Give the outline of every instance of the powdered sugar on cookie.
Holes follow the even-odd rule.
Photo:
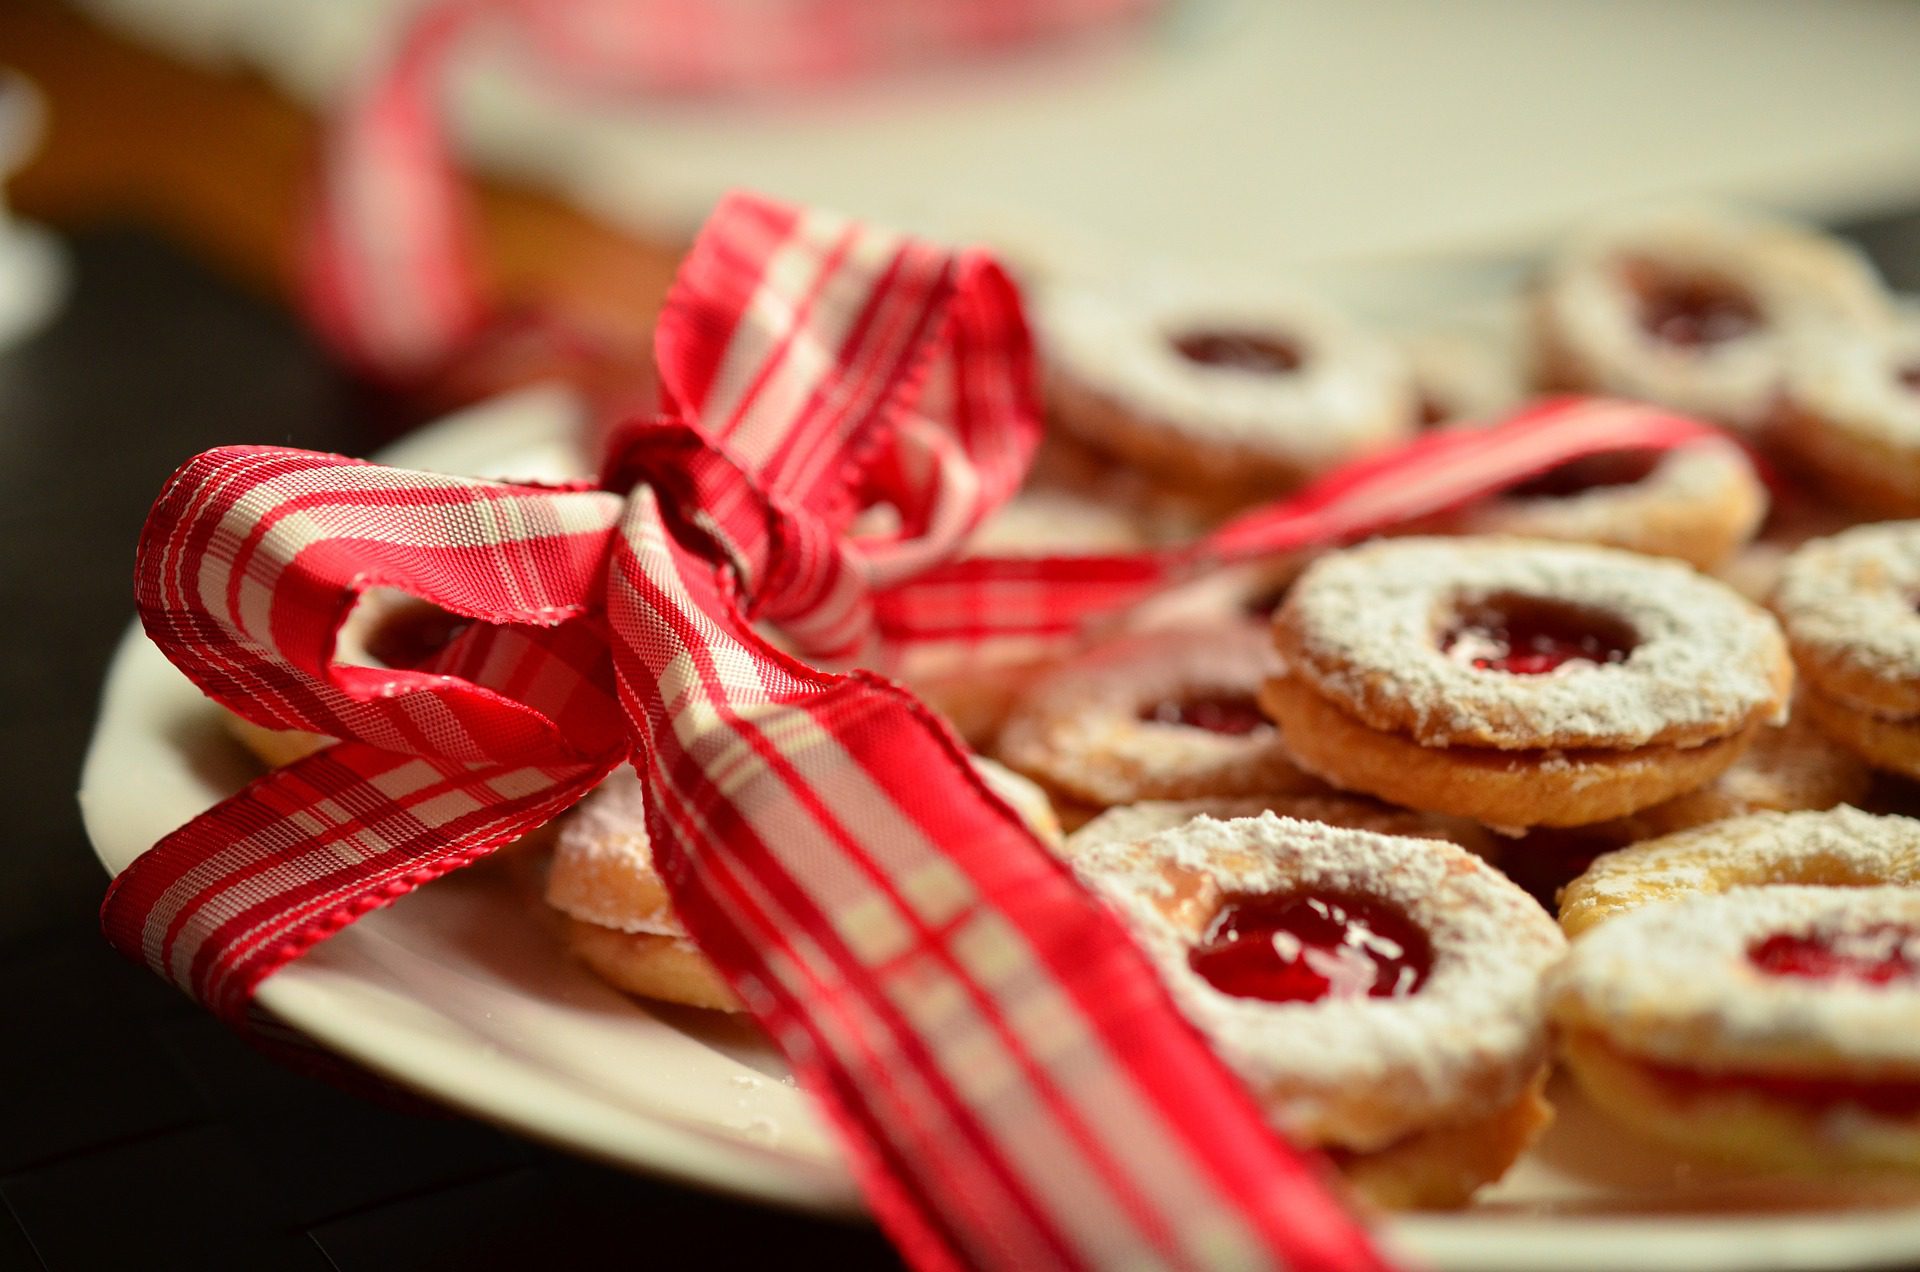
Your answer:
[[[1382,541],[1323,559],[1302,575],[1277,619],[1277,636],[1292,669],[1374,729],[1404,731],[1426,746],[1463,745],[1506,749],[1627,748],[1657,743],[1686,744],[1728,735],[1757,719],[1782,720],[1791,674],[1780,632],[1769,616],[1725,587],[1681,565],[1603,548],[1508,539],[1409,539]],[[1631,646],[1615,664],[1574,659],[1546,674],[1520,675],[1480,667],[1446,646],[1450,631],[1476,608],[1512,602],[1576,608],[1607,624],[1624,626]]]
[[[1135,843],[1092,843],[1072,858],[1076,872],[1121,911],[1156,962],[1181,1007],[1265,1101],[1276,1126],[1313,1141],[1376,1148],[1424,1126],[1485,1114],[1509,1101],[1531,1080],[1545,1056],[1539,976],[1564,948],[1558,930],[1527,896],[1474,856],[1448,843],[1345,829],[1267,815],[1228,822],[1203,817]],[[1189,952],[1226,897],[1317,892],[1370,897],[1396,908],[1428,936],[1432,970],[1417,992],[1401,998],[1344,998],[1282,1004],[1223,994],[1191,969]]]

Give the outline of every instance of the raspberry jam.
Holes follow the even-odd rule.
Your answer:
[[[1298,347],[1283,338],[1263,333],[1223,330],[1205,330],[1182,335],[1172,341],[1173,347],[1183,358],[1200,365],[1262,375],[1278,375],[1298,371],[1304,360]]]
[[[1900,367],[1896,372],[1896,377],[1904,386],[1913,391],[1920,392],[1920,360]]]
[[[1822,979],[1845,979],[1880,985],[1920,977],[1920,931],[1902,924],[1883,923],[1848,931],[1770,935],[1748,948],[1749,961],[1767,975]]]
[[[414,602],[383,618],[368,634],[365,643],[369,654],[383,666],[398,669],[416,669],[445,649],[473,621],[424,602]]]
[[[1750,294],[1726,280],[1705,276],[1679,275],[1647,262],[1631,263],[1624,271],[1627,284],[1637,297],[1639,323],[1647,335],[1667,345],[1684,350],[1700,350],[1741,338],[1763,326],[1763,315]]]
[[[1499,671],[1515,675],[1541,675],[1575,663],[1603,665],[1623,662],[1636,644],[1632,631],[1617,618],[1571,605],[1519,597],[1495,597],[1464,611],[1442,637],[1440,648],[1451,656],[1478,669]]]
[[[1228,899],[1188,957],[1193,970],[1224,994],[1276,1002],[1313,1002],[1324,998],[1405,997],[1417,991],[1431,968],[1431,948],[1425,934],[1394,908],[1367,898],[1326,894],[1245,896]]]
[[[1566,497],[1592,490],[1635,484],[1649,476],[1660,460],[1657,453],[1648,451],[1630,451],[1589,456],[1564,463],[1509,489],[1509,495],[1526,498]]]
[[[1143,711],[1140,717],[1147,722],[1177,725],[1229,736],[1243,736],[1268,726],[1269,722],[1251,696],[1230,694],[1191,697],[1159,703]]]
[[[1661,1083],[1671,1097],[1686,1100],[1732,1093],[1748,1093],[1797,1105],[1819,1113],[1846,1107],[1888,1119],[1912,1119],[1920,1116],[1920,1084],[1902,1081],[1872,1082],[1857,1079],[1728,1072],[1707,1073],[1642,1061],[1645,1069]]]

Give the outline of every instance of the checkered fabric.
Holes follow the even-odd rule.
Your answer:
[[[627,94],[741,98],[816,89],[935,62],[990,55],[1121,25],[1159,7],[1159,0],[429,0],[413,9],[347,93],[327,133],[306,265],[307,309],[335,350],[365,371],[409,383],[442,372],[496,316],[487,307],[442,114],[447,71],[461,52],[484,40],[515,52],[530,78],[603,98]],[[542,313],[543,322],[562,324],[565,315]]]
[[[143,534],[137,565],[139,611],[154,642],[211,697],[252,720],[345,739],[253,784],[165,839],[116,880],[103,911],[111,940],[241,1026],[259,981],[347,923],[547,822],[624,761],[638,765],[649,797],[649,831],[679,914],[830,1116],[876,1214],[918,1267],[1380,1267],[1368,1240],[1181,1017],[1129,936],[976,776],[950,731],[903,689],[870,673],[832,674],[771,647],[752,624],[771,622],[808,656],[845,658],[895,642],[974,641],[999,631],[1057,633],[1212,563],[1346,537],[1490,492],[1583,453],[1676,444],[1708,430],[1640,407],[1567,402],[1486,432],[1439,435],[1245,518],[1189,550],[1135,558],[941,564],[1019,481],[1039,430],[1030,345],[1015,292],[991,260],[749,197],[732,198],[706,227],[674,286],[657,336],[665,414],[626,427],[596,485],[550,488],[411,472],[268,446],[218,449],[191,460],[165,485]],[[424,666],[394,671],[335,662],[338,627],[362,592],[396,587],[475,621]],[[876,541],[847,534],[861,508],[885,501],[900,510],[899,534]]]

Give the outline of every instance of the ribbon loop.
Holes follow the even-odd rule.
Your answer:
[[[232,447],[202,454],[176,472],[155,504],[135,564],[142,623],[158,647],[212,698],[258,724],[354,739],[393,753],[433,756],[465,765],[594,761],[620,738],[603,638],[586,630],[585,618],[597,606],[608,530],[620,514],[621,500],[603,491],[544,488],[392,470],[340,457],[264,447]],[[477,622],[422,669],[373,668],[339,663],[335,657],[339,630],[359,598],[373,587],[393,587]],[[501,624],[526,625],[511,636]]]

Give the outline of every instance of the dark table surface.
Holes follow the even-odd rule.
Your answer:
[[[775,1256],[801,1266],[888,1267],[898,1263],[876,1231],[740,1204],[582,1162],[470,1120],[391,1111],[275,1067],[173,991],[105,946],[94,923],[106,879],[82,834],[73,793],[105,662],[131,614],[131,550],[146,509],[167,472],[198,449],[249,440],[359,453],[375,445],[366,398],[336,374],[288,316],[144,232],[106,228],[70,239],[75,288],[53,325],[0,357],[0,592],[15,616],[0,645],[1,758],[12,826],[0,886],[0,1269],[202,1268],[383,1270],[745,1265]]]
[[[893,1255],[875,1232],[743,1205],[581,1162],[469,1120],[394,1112],[276,1068],[144,971],[123,962],[98,937],[94,916],[106,879],[84,840],[73,795],[103,667],[130,614],[131,545],[162,478],[189,454],[219,443],[268,442],[358,453],[376,444],[365,399],[331,368],[287,315],[142,231],[103,228],[70,240],[76,285],[60,318],[29,342],[0,352],[0,590],[15,616],[0,645],[0,772],[6,775],[12,831],[0,883],[0,1268],[460,1269],[614,1266],[895,1266]],[[1920,213],[1849,225],[1899,287],[1920,290]]]

